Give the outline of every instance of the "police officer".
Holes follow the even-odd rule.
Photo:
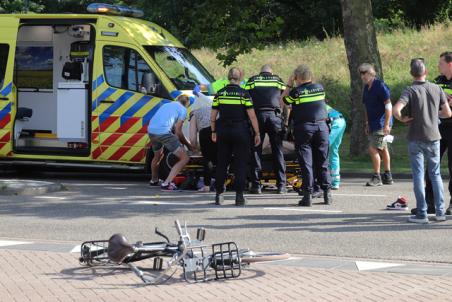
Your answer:
[[[302,185],[303,197],[298,204],[301,206],[311,206],[312,202],[312,193],[313,189],[314,175],[318,176],[320,186],[324,193],[324,203],[329,205],[332,201],[330,190],[330,176],[328,170],[328,161],[329,131],[327,123],[327,113],[325,99],[325,92],[321,84],[312,83],[312,73],[309,67],[305,65],[300,65],[295,69],[293,74],[289,78],[287,87],[283,94],[283,101],[287,104],[292,106],[292,113],[294,124],[295,145],[302,176]],[[318,171],[313,171],[313,167],[320,170]]]
[[[229,85],[219,90],[215,96],[212,104],[211,121],[212,141],[217,143],[218,152],[217,155],[216,180],[216,191],[215,204],[220,205],[223,203],[224,199],[223,193],[225,189],[224,185],[227,174],[228,165],[230,164],[232,155],[234,156],[236,197],[235,202],[236,206],[242,206],[247,203],[243,195],[250,152],[251,133],[249,124],[249,120],[254,130],[254,145],[260,145],[260,135],[257,121],[249,93],[238,85],[240,84],[241,73],[238,68],[232,68],[228,74]]]
[[[262,143],[266,134],[268,134],[271,146],[273,161],[273,166],[277,182],[277,192],[280,194],[286,194],[286,169],[282,146],[282,133],[284,129],[284,123],[281,117],[281,112],[280,100],[281,94],[286,88],[284,83],[279,76],[272,74],[272,69],[270,65],[262,66],[260,74],[251,77],[248,81],[245,87],[249,92],[252,99],[259,126],[261,144],[253,149],[251,163],[252,163],[251,176],[252,185],[250,193],[261,194],[261,188],[259,174],[261,170],[262,152]]]

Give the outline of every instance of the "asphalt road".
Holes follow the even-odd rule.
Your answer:
[[[334,203],[330,206],[315,203],[312,208],[301,208],[296,206],[299,198],[296,193],[281,195],[267,193],[260,195],[248,195],[249,205],[245,207],[234,207],[232,193],[228,194],[226,205],[220,207],[213,204],[214,193],[180,192],[162,192],[157,188],[150,188],[144,175],[125,173],[63,173],[52,171],[44,173],[24,174],[5,173],[2,178],[49,180],[62,183],[67,190],[59,192],[35,196],[0,196],[0,239],[16,239],[37,241],[46,240],[77,242],[96,239],[108,239],[111,234],[121,232],[131,241],[161,241],[153,232],[156,226],[171,238],[177,239],[173,220],[187,221],[194,235],[197,227],[205,227],[207,231],[207,241],[211,243],[226,241],[236,241],[240,247],[249,247],[258,251],[281,251],[297,254],[399,260],[413,260],[452,263],[452,217],[447,222],[416,225],[405,223],[409,212],[397,212],[384,210],[385,206],[396,199],[399,194],[408,197],[410,207],[416,206],[410,179],[395,179],[395,185],[370,188],[364,186],[366,179],[349,178],[343,180],[341,189],[333,193]],[[446,192],[447,204],[450,196]]]

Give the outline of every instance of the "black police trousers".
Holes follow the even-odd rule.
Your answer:
[[[283,153],[281,132],[282,130],[282,119],[273,111],[260,111],[256,112],[259,127],[261,143],[258,147],[252,147],[253,149],[251,161],[251,181],[253,187],[258,187],[260,184],[260,174],[262,170],[262,151],[265,134],[268,134],[272,151],[273,169],[276,176],[277,186],[286,186],[286,167]]]
[[[323,121],[317,122],[306,122],[296,124],[294,128],[295,146],[301,171],[302,179],[302,191],[308,193],[313,193],[314,178],[317,178],[320,186],[324,190],[330,189],[331,183],[330,174],[328,170],[329,135],[329,131],[327,123]]]
[[[250,135],[250,128],[247,121],[239,122],[231,122],[219,121],[217,127],[217,151],[216,184],[216,193],[219,194],[223,193],[225,189],[225,182],[227,175],[228,166],[231,164],[232,156],[234,157],[234,180],[236,192],[243,192],[245,188],[246,175],[249,163],[251,133]]]
[[[207,127],[199,130],[199,137],[200,147],[203,158],[203,165],[204,171],[203,175],[204,179],[204,185],[209,186],[211,185],[211,180],[213,175],[214,165],[216,165],[217,155],[217,144],[211,140],[211,127]]]
[[[452,174],[452,123],[450,124],[439,124],[439,128],[441,136],[440,145],[440,158],[442,159],[447,150],[449,178]],[[426,171],[425,175],[426,185],[425,192],[425,196],[428,208],[433,209],[435,208],[434,203],[433,191],[431,182],[428,174]],[[449,181],[448,190],[452,198],[452,177]]]

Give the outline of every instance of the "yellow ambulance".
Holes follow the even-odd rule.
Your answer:
[[[107,166],[124,165],[133,168],[142,168],[147,161],[146,156],[149,145],[147,125],[160,106],[175,99],[179,94],[192,91],[195,85],[209,84],[214,81],[213,77],[181,43],[168,32],[156,24],[140,19],[142,12],[131,8],[104,4],[90,4],[87,14],[0,14],[0,144],[0,160],[16,163],[59,163],[83,165],[100,164]]]

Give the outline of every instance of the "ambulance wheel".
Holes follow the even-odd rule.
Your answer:
[[[168,156],[169,152],[165,149],[164,152],[164,156],[160,163],[159,168],[159,179],[166,179],[170,172],[171,168],[168,164]],[[146,174],[150,177],[151,177],[151,162],[154,156],[154,153],[152,149],[149,149],[149,150],[146,156],[145,171]]]

